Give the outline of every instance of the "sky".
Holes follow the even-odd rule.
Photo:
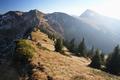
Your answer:
[[[62,12],[67,13],[71,15],[75,15],[80,16],[85,10],[90,9],[103,15],[108,16],[115,18],[116,18],[120,19],[120,0],[0,0],[0,13],[2,13],[2,14],[6,12],[11,10],[14,11],[28,11],[34,9],[36,9],[45,13],[60,12]]]

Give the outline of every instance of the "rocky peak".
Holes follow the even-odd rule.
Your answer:
[[[17,11],[10,11],[4,14],[5,15],[9,15],[13,16],[16,15],[20,16],[24,13],[23,12]]]
[[[36,9],[32,10],[31,10],[27,13],[38,15],[45,15],[45,14]]]
[[[93,11],[89,9],[88,8],[85,12],[80,15],[80,17],[90,17],[99,16],[99,14],[98,13]]]

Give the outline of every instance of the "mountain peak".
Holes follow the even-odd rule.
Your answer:
[[[20,11],[8,11],[8,12],[3,15],[5,15],[9,14],[10,15],[22,15],[24,13]]]
[[[33,14],[38,15],[44,14],[44,13],[36,9],[32,9],[34,10],[30,10],[28,13],[32,14],[33,16]]]
[[[89,9],[88,9],[84,12],[90,12],[94,13],[94,11]]]
[[[98,13],[93,11],[89,9],[88,8],[85,12],[80,15],[80,17],[91,17],[99,15]]]
[[[32,9],[34,10],[30,10],[29,12],[35,12],[36,13],[40,11],[36,9]]]

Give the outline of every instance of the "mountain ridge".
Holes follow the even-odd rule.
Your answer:
[[[58,12],[46,14],[39,11],[35,9],[36,10],[30,10],[29,12],[11,11],[2,15],[1,14],[0,21],[0,28],[1,32],[0,35],[5,35],[4,30],[8,30],[12,29],[13,31],[16,30],[17,32],[15,33],[9,32],[15,35],[12,36],[15,37],[17,33],[25,34],[26,30],[28,30],[27,28],[31,29],[37,26],[43,31],[47,33],[54,34],[58,34],[66,40],[70,40],[73,38],[77,39],[75,43],[78,44],[83,37],[85,38],[86,42],[86,43],[88,47],[89,48],[94,45],[97,48],[99,48],[105,52],[110,52],[113,47],[118,44],[119,44],[119,40],[120,38],[118,34],[120,33],[119,30],[119,21],[114,20],[109,18],[109,19],[91,10],[89,10],[85,11],[82,15],[84,15],[84,16],[77,18],[74,17],[65,13]],[[89,14],[93,13],[96,16],[90,16]],[[6,38],[8,38],[8,34],[6,34]],[[115,25],[115,28],[112,26]],[[4,39],[1,40],[4,41]],[[10,15],[11,13],[11,17]],[[6,17],[7,16],[9,17]],[[69,36],[70,35],[72,36]]]
[[[79,17],[81,18],[74,18],[71,16],[70,15],[68,19],[67,17],[68,20],[66,20],[65,16],[62,17],[61,15],[60,19],[56,20],[56,16],[54,14],[53,16],[53,20],[55,16],[55,20],[59,22],[61,24],[65,23],[64,22],[66,23],[63,28],[65,29],[66,26],[69,26],[69,28],[64,31],[66,32],[70,32],[68,33],[63,33],[66,34],[65,37],[66,39],[69,35],[69,34],[74,37],[70,38],[67,39],[69,40],[73,38],[77,38],[75,37],[80,38],[81,38],[85,37],[85,39],[86,39],[89,47],[93,45],[96,47],[101,49],[106,52],[110,51],[113,47],[114,46],[117,44],[119,44],[118,40],[120,39],[116,39],[115,35],[111,34],[113,33],[113,31],[111,31],[107,28],[110,26],[106,27],[106,24],[101,24],[101,23],[99,24],[96,22],[96,19],[98,19],[97,21],[100,22],[99,20],[101,20],[101,15],[100,17],[99,15],[100,19],[97,18],[94,18],[94,15],[91,19],[91,16],[90,18],[86,18],[82,17],[83,18]],[[90,41],[90,36],[94,36],[93,35],[95,36],[94,39],[95,39],[99,38],[98,39],[100,38],[96,36],[93,34],[97,34],[96,33],[100,34],[98,35],[101,36],[102,39],[99,40],[101,41],[97,40],[95,41],[99,41],[95,43],[94,42],[92,39],[93,42]],[[113,46],[107,50],[105,50],[105,47],[109,47],[110,46]],[[107,39],[106,40],[103,41],[104,37],[105,39],[105,35],[108,39],[108,42]],[[106,42],[102,44],[105,45],[104,46],[100,45],[103,43],[102,42]],[[77,43],[79,43],[78,41],[80,41],[80,39],[77,40]],[[88,43],[92,43],[93,44],[90,44]],[[89,17],[88,14],[87,17]],[[72,18],[70,19],[69,19],[70,17]],[[64,21],[61,20],[64,19]],[[80,34],[81,36],[81,37],[79,36]],[[114,40],[115,38],[116,40],[115,39],[115,43]],[[106,46],[106,45],[110,45],[108,46]],[[94,11],[89,11],[92,12]],[[85,20],[87,19],[88,21]],[[74,27],[72,26],[75,25]],[[99,43],[100,41],[100,44],[97,43]],[[113,44],[111,45],[108,44]],[[116,24],[115,22],[114,24]],[[112,28],[110,29],[112,30]],[[109,32],[110,34],[108,34]],[[112,39],[111,37],[112,35]],[[98,18],[98,15],[97,16]],[[93,19],[95,20],[92,20]],[[76,28],[78,29],[75,29]],[[115,33],[115,30],[114,32]],[[91,33],[88,33],[89,32]],[[77,35],[74,35],[75,34]],[[87,36],[87,39],[86,37]],[[97,44],[97,47],[96,45]]]
[[[106,41],[108,44],[111,41],[107,38],[111,39],[109,35],[104,33],[101,33],[101,30],[98,30],[93,27],[93,25],[89,24],[89,20],[88,22],[83,21],[82,19],[74,18],[74,17],[67,14],[61,13],[45,14],[40,12],[36,10],[33,10],[28,12],[24,12],[21,14],[15,12],[15,15],[12,11],[12,15],[7,14],[9,17],[0,18],[0,48],[0,76],[1,74],[0,80],[82,80],[113,80],[120,80],[120,77],[109,74],[100,70],[89,67],[87,66],[90,64],[91,60],[81,57],[72,56],[75,55],[69,51],[64,45],[63,47],[63,51],[61,52],[56,52],[55,49],[55,45],[56,39],[52,39],[61,37],[65,39],[70,41],[73,37],[74,38],[78,41],[76,41],[76,46],[84,36],[86,43],[87,47],[92,42],[98,45],[105,45],[106,48],[111,45],[106,45]],[[95,43],[102,42],[102,44],[97,44]],[[103,34],[106,38],[104,39]],[[104,42],[102,41],[107,40]]]

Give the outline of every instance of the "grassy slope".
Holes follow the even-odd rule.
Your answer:
[[[120,80],[120,77],[118,77],[111,75],[99,70],[93,69],[86,66],[90,63],[90,61],[84,58],[79,58],[74,56],[70,57],[59,54],[61,53],[54,52],[54,42],[47,37],[48,36],[44,34],[39,31],[35,31],[37,32],[32,32],[32,40],[30,45],[33,45],[35,48],[37,52],[36,53],[32,59],[31,64],[35,66],[36,66],[33,70],[32,68],[33,73],[32,76],[34,80],[48,80],[48,76],[53,78],[53,80]],[[0,80],[18,80],[19,75],[18,74],[16,70],[12,67],[8,65],[0,65]],[[40,43],[41,45],[41,47],[38,47],[37,44]]]
[[[51,40],[47,38],[45,34],[44,35],[40,32],[36,31],[38,32],[33,32],[32,35],[33,35],[33,39],[37,40],[38,41],[42,43],[40,44],[46,44],[47,46],[47,47],[43,45],[43,47],[45,47],[48,49],[42,49],[42,48],[37,50],[37,53],[33,59],[31,63],[39,67],[41,66],[45,69],[42,71],[37,70],[33,73],[33,77],[38,79],[39,77],[39,80],[43,79],[42,80],[46,79],[47,76],[49,76],[53,77],[54,80],[120,80],[120,77],[117,77],[106,73],[99,70],[93,69],[86,66],[90,63],[90,61],[85,59],[86,58],[79,58],[74,56],[70,57],[65,56],[53,51],[54,49],[54,48],[53,46],[51,50],[51,46],[55,45],[54,44]],[[43,35],[40,35],[41,34]]]

